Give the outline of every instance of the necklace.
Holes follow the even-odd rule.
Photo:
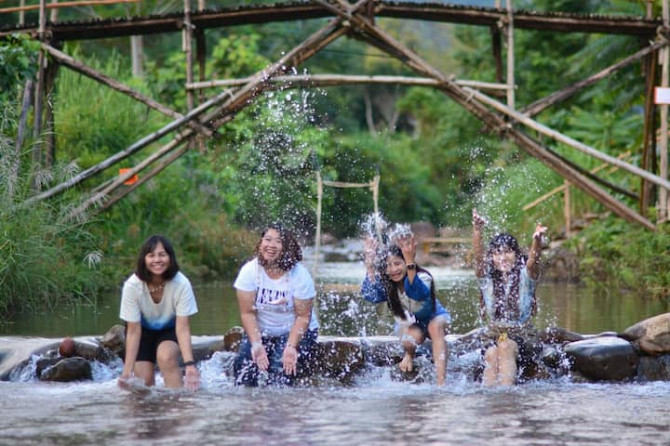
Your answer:
[[[148,288],[150,293],[154,293],[163,290],[164,286],[165,286],[165,282],[164,282],[159,285],[156,286],[152,286],[148,284]]]

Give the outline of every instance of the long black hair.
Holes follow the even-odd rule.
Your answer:
[[[390,279],[387,272],[388,257],[393,256],[399,257],[405,260],[401,249],[395,244],[388,245],[388,248],[383,261],[379,264],[380,276],[386,289],[387,299],[387,305],[395,316],[405,319],[405,313],[401,304],[398,291],[398,284]],[[436,294],[434,280],[431,280],[430,289],[431,300],[433,312],[436,310]],[[422,272],[427,274],[433,278],[432,274],[427,270],[421,266],[417,265],[416,273]]]
[[[518,317],[518,304],[520,277],[521,271],[527,261],[527,257],[520,247],[515,237],[507,233],[501,233],[496,235],[490,240],[485,257],[485,263],[486,275],[492,279],[493,285],[494,309],[494,316],[496,319],[512,317]],[[509,250],[515,253],[516,258],[515,263],[510,272],[510,278],[509,295],[505,291],[505,283],[502,272],[495,267],[493,260],[493,253],[504,250]]]

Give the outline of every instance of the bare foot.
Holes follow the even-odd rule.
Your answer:
[[[405,354],[404,358],[402,360],[399,364],[399,367],[401,371],[406,373],[414,371],[413,370],[413,358],[410,354]]]

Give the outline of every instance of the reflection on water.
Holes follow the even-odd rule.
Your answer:
[[[644,300],[623,291],[611,290],[605,295],[598,295],[580,286],[569,284],[541,283],[538,290],[539,308],[535,323],[537,327],[558,326],[581,333],[597,333],[605,331],[621,331],[642,319],[670,311],[670,304],[667,300],[653,299]],[[380,320],[377,314],[386,312],[383,305],[377,308],[359,298],[358,287],[364,274],[362,265],[355,263],[329,263],[320,265],[316,277],[319,293],[317,310],[322,323],[322,334],[358,336],[389,333],[391,321],[390,315]],[[0,323],[0,335],[17,335],[53,337],[99,335],[120,321],[118,317],[120,290],[103,297],[95,307],[88,305],[61,308],[55,312],[20,314],[9,323]],[[456,270],[432,267],[431,271],[435,277],[439,298],[452,313],[454,333],[464,333],[478,326],[478,293],[473,272],[469,270]],[[195,335],[221,335],[232,326],[240,325],[237,302],[231,283],[196,285],[199,313],[192,318],[192,330]]]
[[[670,394],[670,383],[616,385],[570,384],[564,382],[532,383],[510,389],[485,389],[473,383],[454,382],[451,376],[447,388],[441,391],[430,385],[413,385],[380,379],[348,388],[275,389],[249,389],[208,385],[196,394],[155,389],[147,393],[130,393],[117,389],[114,382],[59,385],[0,383],[0,392],[3,396],[3,416],[0,420],[0,443],[18,445],[66,444],[71,445],[110,444],[144,444],[291,445],[354,444],[377,445],[397,444],[500,445],[580,445],[593,443],[611,445],[653,445],[668,444],[670,437],[667,424],[667,399]]]

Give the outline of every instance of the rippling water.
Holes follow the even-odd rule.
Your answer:
[[[435,444],[456,445],[670,445],[670,432],[667,419],[670,383],[576,384],[567,379],[527,383],[507,389],[487,389],[452,370],[455,364],[451,363],[446,387],[440,390],[433,385],[392,381],[389,368],[371,368],[349,388],[328,381],[312,388],[236,388],[222,373],[224,356],[216,356],[199,364],[204,387],[196,393],[168,390],[162,387],[134,392],[120,390],[116,384],[119,368],[96,368],[94,382],[80,383],[0,382],[0,445],[212,444],[213,445]],[[548,285],[540,291],[543,308],[541,324],[554,322],[577,331],[620,330],[644,317],[667,311],[667,303],[631,300],[625,296],[596,297],[584,294],[582,290]],[[332,264],[320,266],[320,277],[331,278],[320,296],[320,309],[326,334],[363,334],[381,331],[374,310],[352,296],[361,271],[351,266]],[[89,314],[81,308],[50,317],[63,324],[50,326],[37,315],[27,315],[25,320],[4,328],[4,345],[30,349],[41,342],[35,336],[61,337],[66,335],[99,334],[117,320],[116,295],[113,301]],[[220,334],[238,322],[235,305],[228,286],[196,289],[202,313],[194,322],[194,334]],[[471,272],[435,270],[442,300],[455,312],[457,331],[462,333],[476,323]]]

